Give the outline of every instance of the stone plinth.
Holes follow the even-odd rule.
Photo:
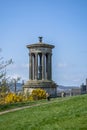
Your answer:
[[[27,81],[23,88],[24,89],[24,93],[30,92],[28,93],[32,94],[31,93],[34,89],[39,88],[43,89],[47,92],[53,97],[57,96],[56,95],[56,91],[57,93],[56,88],[57,86],[55,82],[54,81],[44,80],[45,81],[40,80],[34,81],[36,80],[31,81],[33,80],[28,80],[30,81]]]

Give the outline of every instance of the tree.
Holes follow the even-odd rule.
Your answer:
[[[14,91],[15,94],[17,91],[17,85],[18,81],[22,78],[21,77],[18,77],[10,79],[10,81],[9,85],[11,90]]]
[[[16,78],[12,78],[12,81],[11,81],[14,86],[14,91],[16,94],[17,88],[17,82],[22,78],[18,77]]]
[[[12,63],[12,59],[8,60],[9,61],[4,61],[2,57],[0,59],[0,80],[2,80],[2,79],[6,74],[6,69],[5,69],[8,65]]]
[[[0,56],[0,92],[7,92],[8,88],[8,81],[7,83],[8,79],[6,76],[6,67],[11,64],[13,63],[12,59],[10,59],[6,61],[4,61],[4,58]],[[0,48],[0,52],[1,54],[1,50]]]

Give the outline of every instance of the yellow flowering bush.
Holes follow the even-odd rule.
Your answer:
[[[39,89],[34,89],[32,92],[31,96],[32,96],[34,100],[45,99],[46,97],[46,91],[42,89],[38,88]]]
[[[18,95],[15,93],[9,92],[11,93],[6,94],[2,94],[0,100],[0,105],[5,104],[7,104],[19,102],[23,102],[36,100],[45,99],[46,97],[46,91],[42,89],[38,88],[39,89],[35,89],[33,90],[31,95],[27,95],[27,96],[22,94]]]
[[[32,101],[34,100],[32,95],[30,95],[27,99],[27,100]]]
[[[6,93],[2,92],[0,94],[0,105],[2,105],[6,102],[4,100],[6,96]]]
[[[5,92],[1,92],[0,94],[0,98],[4,98],[6,95],[6,93]]]
[[[8,103],[12,103],[19,102],[23,101],[23,97],[19,95],[17,95],[14,93],[9,93],[5,98],[5,103],[7,104]]]
[[[0,105],[6,104],[5,103],[4,98],[0,99]]]

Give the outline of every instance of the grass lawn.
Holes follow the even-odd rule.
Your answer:
[[[34,107],[22,110],[9,113],[5,114],[0,116],[0,130],[87,130],[87,95],[80,95],[82,96],[78,96],[69,98],[64,98],[64,101],[61,97],[61,99],[55,99],[54,102],[53,102],[46,104],[39,106]]]

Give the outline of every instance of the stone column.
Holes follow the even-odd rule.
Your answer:
[[[34,53],[32,56],[32,78],[34,81]]]
[[[35,67],[35,80],[39,79],[38,78],[38,53],[35,53],[35,65],[34,63]]]
[[[53,54],[49,53],[48,56],[48,76],[47,74],[48,80],[51,80],[52,78],[52,62],[51,55]]]
[[[39,78],[41,81],[42,77],[42,55],[40,53],[39,57],[40,57],[39,61],[40,59],[39,63],[40,61],[39,66]]]
[[[33,54],[29,53],[29,78],[31,81],[32,77],[32,55]]]
[[[42,80],[45,80],[45,55],[46,54],[42,53]]]
[[[33,70],[34,78],[33,78],[35,81],[35,62],[36,64],[35,57],[35,53],[34,55],[34,64],[33,62],[34,65]]]
[[[49,69],[48,62],[48,54],[46,54],[46,78],[48,81],[48,67]]]
[[[52,53],[50,53],[50,80],[52,80]]]

